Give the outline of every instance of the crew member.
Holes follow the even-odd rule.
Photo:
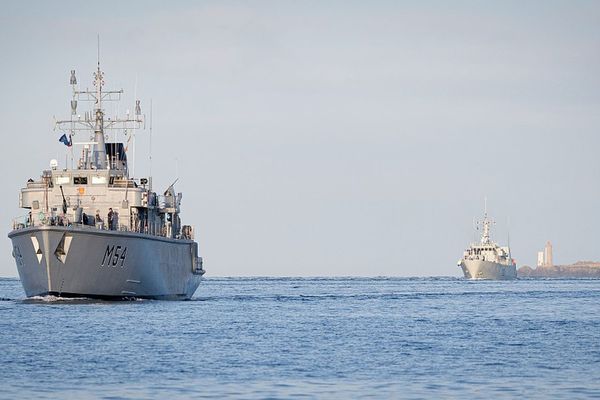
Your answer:
[[[112,208],[109,208],[109,210],[107,220],[109,230],[113,230],[114,226],[113,224],[114,214]]]
[[[99,229],[103,229],[103,221],[100,216],[99,214],[100,210],[96,210],[95,220],[96,224],[96,225]]]

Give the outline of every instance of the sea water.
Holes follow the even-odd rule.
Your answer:
[[[25,298],[18,279],[0,279],[0,398],[131,398],[147,399],[184,398],[549,398],[600,398],[600,280],[521,280],[502,282],[473,281],[451,278],[207,278],[190,301],[98,301],[87,299]]]

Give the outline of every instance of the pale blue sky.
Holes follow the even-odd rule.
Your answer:
[[[549,239],[555,244],[555,262],[568,263],[583,259],[600,260],[599,235],[600,162],[598,158],[600,111],[600,2],[586,1],[351,2],[347,1],[282,2],[105,2],[97,3],[20,1],[0,6],[1,135],[8,150],[2,158],[4,196],[0,200],[3,227],[8,234],[12,217],[24,213],[17,208],[18,191],[29,177],[37,177],[53,157],[64,163],[64,149],[52,127],[52,117],[69,115],[69,69],[76,69],[80,83],[89,85],[96,60],[96,34],[101,34],[102,63],[108,88],[124,88],[131,104],[137,78],[137,93],[146,112],[154,100],[153,169],[157,189],[169,185],[179,169],[178,190],[183,192],[183,222],[195,225],[209,275],[461,275],[456,262],[472,238],[472,219],[480,214],[487,194],[490,212],[498,222],[494,237],[504,244],[510,218],[512,251],[519,264],[534,264],[537,250]],[[148,174],[148,131],[138,136],[136,176]],[[9,238],[5,238],[0,266],[1,276],[16,276]]]

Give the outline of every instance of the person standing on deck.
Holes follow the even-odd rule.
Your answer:
[[[108,216],[107,218],[108,228],[109,230],[113,230],[114,228],[113,222],[114,214],[112,208],[109,208]]]

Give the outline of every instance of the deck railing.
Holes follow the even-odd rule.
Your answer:
[[[37,226],[60,226],[75,227],[92,230],[130,232],[147,234],[152,236],[165,237],[171,237],[167,235],[168,231],[166,226],[158,226],[153,229],[148,225],[141,224],[137,227],[133,227],[123,224],[116,224],[111,228],[106,225],[103,221],[94,221],[93,217],[89,216],[93,222],[87,224],[71,221],[67,216],[58,216],[48,213],[40,212],[37,216],[37,220],[30,214],[17,217],[12,220],[12,226],[13,230],[17,230]],[[182,227],[181,233],[173,238],[178,239],[194,239],[193,227],[186,225]]]

